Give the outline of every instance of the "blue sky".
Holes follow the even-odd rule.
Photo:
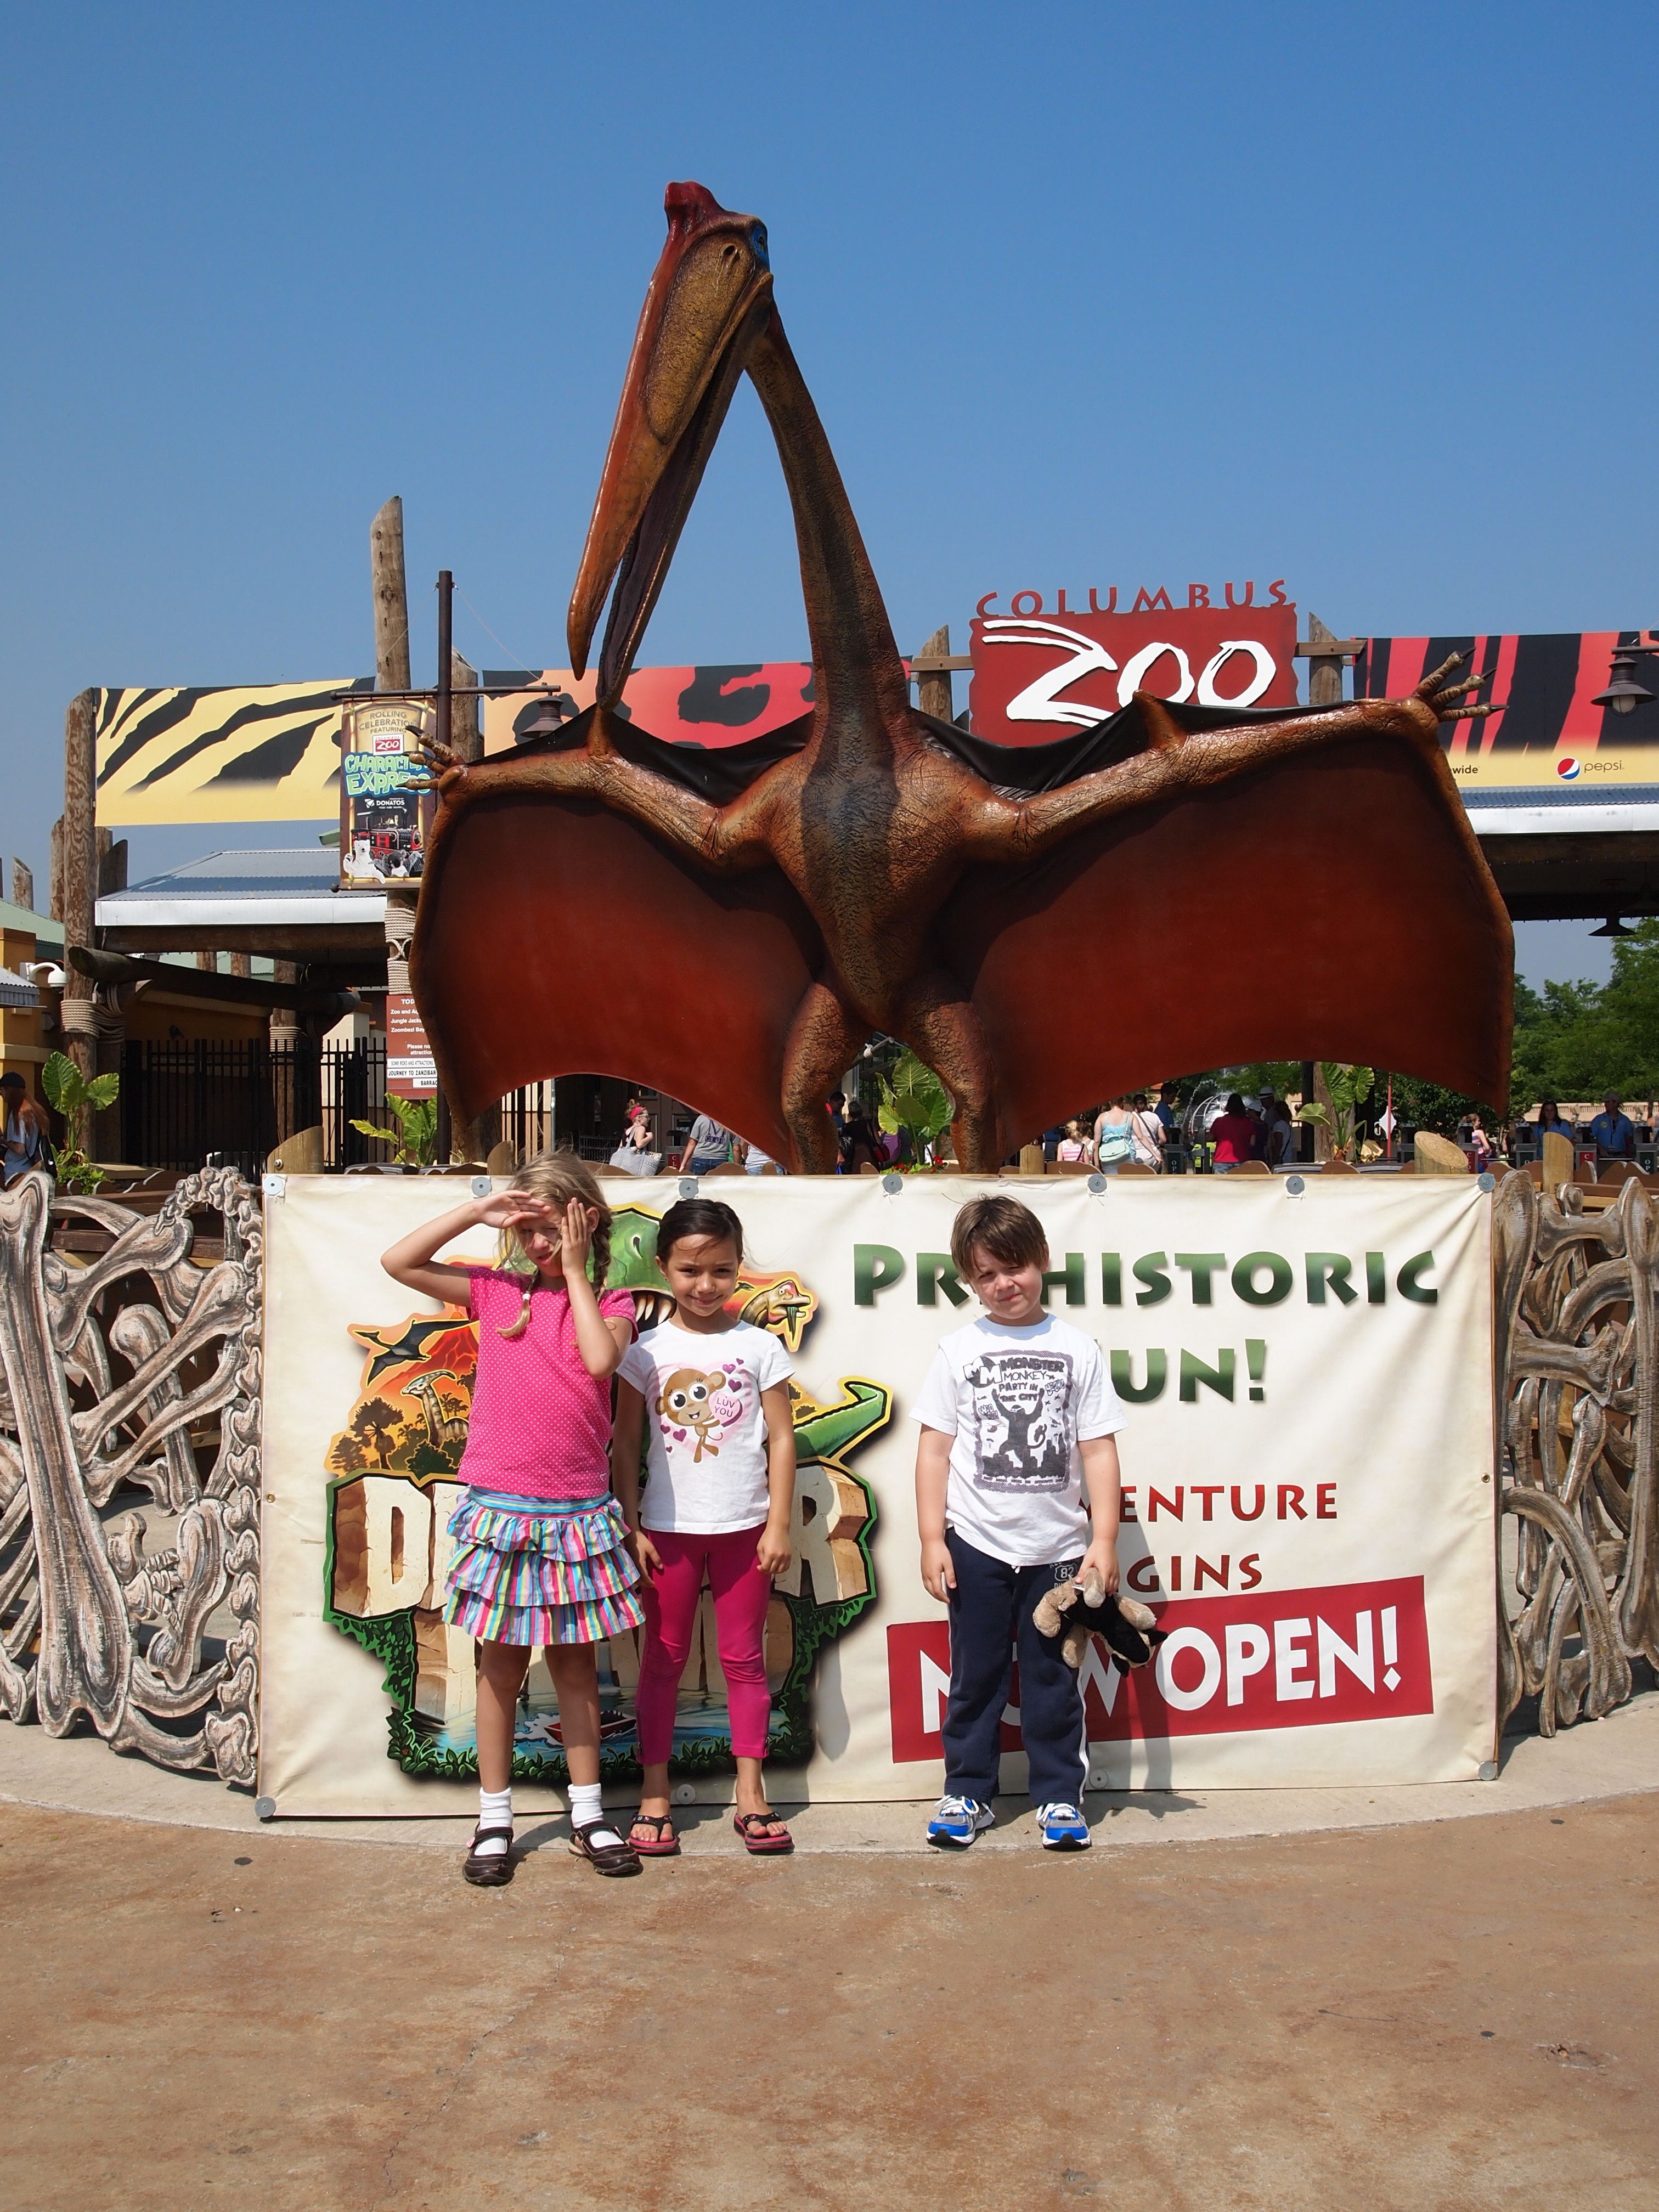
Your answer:
[[[372,669],[367,524],[389,492],[404,498],[417,681],[433,665],[431,578],[448,564],[465,590],[456,641],[477,662],[562,660],[564,607],[670,178],[693,177],[768,222],[780,304],[840,458],[904,647],[995,588],[1274,576],[1341,633],[1601,628],[1654,621],[1656,185],[1650,96],[1659,18],[1650,8],[937,7],[98,6],[58,3],[0,15],[2,581],[1,842],[45,871],[66,700],[83,684],[269,681]],[[642,658],[669,661],[782,658],[805,650],[792,540],[775,457],[745,386],[705,483]],[[1529,972],[1594,973],[1601,951],[1577,927],[1528,935]],[[133,833],[138,872],[216,842],[193,830]]]

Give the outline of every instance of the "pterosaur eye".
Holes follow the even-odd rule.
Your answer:
[[[750,234],[751,248],[762,266],[769,267],[768,250],[767,234],[764,226],[757,224]]]

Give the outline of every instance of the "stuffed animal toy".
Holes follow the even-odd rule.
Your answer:
[[[1166,1636],[1150,1609],[1127,1595],[1108,1596],[1099,1577],[1091,1572],[1085,1582],[1059,1582],[1042,1597],[1033,1613],[1034,1626],[1046,1637],[1064,1633],[1062,1654],[1068,1667],[1079,1668],[1090,1635],[1100,1634],[1120,1667],[1127,1671],[1146,1664]]]

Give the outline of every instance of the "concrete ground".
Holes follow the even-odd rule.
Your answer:
[[[171,2212],[216,2204],[443,2212],[942,2205],[1034,2212],[1090,2197],[1138,2208],[1659,2209],[1659,1697],[1585,1729],[1511,1746],[1501,1780],[1462,1790],[1281,1795],[1277,1832],[1240,1797],[1090,1801],[1103,1845],[1085,1857],[1045,1857],[1017,1816],[968,1854],[943,1857],[918,1845],[916,1808],[813,1808],[793,1860],[747,1862],[714,1808],[692,1812],[686,1856],[605,1883],[568,1856],[563,1819],[532,1815],[516,1882],[482,1893],[459,1881],[450,1823],[261,1829],[235,1795],[24,1729],[0,1729],[0,1927],[4,1928],[0,2155],[5,2205]]]

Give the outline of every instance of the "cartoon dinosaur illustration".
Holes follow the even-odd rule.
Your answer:
[[[1405,699],[1267,712],[1165,702],[1139,691],[1117,716],[1050,746],[995,746],[910,707],[906,670],[827,437],[775,308],[764,225],[688,183],[667,189],[668,237],[643,307],[569,611],[571,665],[580,674],[614,577],[594,705],[547,736],[476,767],[428,748],[441,798],[413,939],[413,986],[450,1096],[470,1114],[528,1080],[588,1068],[652,1083],[697,1103],[796,1170],[829,1171],[836,1152],[824,1098],[874,1030],[908,1042],[951,1095],[956,1159],[989,1171],[1021,1140],[1089,1097],[1121,1093],[1168,1069],[1304,1055],[1400,1067],[1492,1101],[1507,1095],[1513,973],[1510,925],[1442,753],[1441,723],[1488,713],[1444,664]],[[622,691],[738,380],[747,373],[769,416],[793,504],[813,667],[801,719],[753,743],[709,751],[657,740],[622,710]],[[1310,920],[1293,962],[1216,963],[1216,933],[1275,881],[1294,881]],[[620,962],[614,919],[619,901],[663,957]],[[480,941],[522,945],[525,957],[480,972]]]
[[[428,1440],[434,1450],[441,1451],[447,1444],[465,1443],[470,1425],[465,1415],[447,1413],[436,1386],[441,1379],[459,1382],[459,1378],[447,1370],[416,1375],[404,1384],[404,1392],[419,1399],[424,1414]]]

